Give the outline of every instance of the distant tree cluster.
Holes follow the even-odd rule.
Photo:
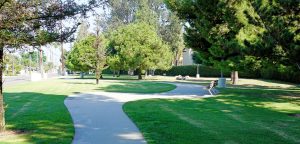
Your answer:
[[[103,70],[103,65],[108,66],[112,71],[117,72],[121,70],[131,71],[135,71],[139,74],[139,79],[142,79],[142,73],[145,73],[149,70],[162,69],[170,69],[172,64],[177,65],[178,63],[184,47],[183,38],[182,24],[178,17],[167,9],[166,6],[162,0],[112,0],[107,2],[110,12],[104,18],[96,17],[96,32],[88,33],[89,25],[84,22],[82,26],[79,28],[77,40],[67,60],[67,67],[72,70],[84,72],[91,71],[97,72],[95,68],[93,68],[81,59],[88,57],[89,53],[82,52],[93,46],[95,50],[95,44],[89,43],[91,37],[88,35],[94,35],[100,32],[103,37],[99,39],[108,39],[108,44],[105,50],[99,52],[97,57],[97,52],[95,52],[93,56],[98,62],[106,60],[99,68],[99,72]],[[102,42],[98,45],[104,46]]]

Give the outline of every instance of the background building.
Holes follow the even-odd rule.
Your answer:
[[[193,50],[190,48],[185,48],[183,52],[183,63],[181,64],[186,65],[193,65],[194,64],[193,59]]]

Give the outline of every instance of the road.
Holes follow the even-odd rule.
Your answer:
[[[5,76],[3,79],[4,85],[12,85],[26,82],[30,82],[30,76],[28,75],[21,75],[19,76]],[[48,78],[58,77],[58,74],[54,73],[50,73],[49,75],[48,73]]]

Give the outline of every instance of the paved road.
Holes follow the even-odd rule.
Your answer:
[[[75,128],[75,135],[73,140],[73,144],[141,144],[146,143],[142,135],[134,124],[127,116],[122,110],[122,106],[125,102],[138,100],[142,99],[157,98],[184,98],[207,97],[209,93],[202,86],[189,84],[174,83],[177,87],[176,89],[169,92],[158,94],[135,94],[121,93],[99,92],[82,94],[69,96],[65,101],[65,104],[70,112],[73,119],[74,124]]]
[[[28,75],[22,75],[18,76],[7,76],[3,77],[4,85],[12,85],[20,83],[29,82],[30,82],[30,76]],[[48,73],[48,78],[58,77],[58,74],[54,73],[50,73],[49,75]]]

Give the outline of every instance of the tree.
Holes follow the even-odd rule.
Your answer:
[[[201,0],[195,1],[189,0],[185,1],[173,0],[166,0],[167,5],[171,10],[176,11],[179,17],[187,22],[185,38],[185,42],[191,47],[199,52],[203,63],[216,65],[233,70],[243,69],[244,65],[254,64],[253,67],[261,64],[251,62],[254,60],[261,63],[262,67],[273,67],[275,65],[280,72],[280,67],[290,67],[291,64],[295,69],[300,60],[298,56],[300,51],[299,44],[299,17],[299,1],[291,1],[293,0],[281,1],[277,0],[271,1],[252,0],[236,1],[227,1],[215,0],[207,1]],[[295,71],[292,69],[285,69],[288,71]]]
[[[112,55],[108,56],[107,60],[107,64],[108,64],[110,69],[113,70],[113,76],[114,78],[117,71],[118,73],[117,77],[118,75],[119,77],[120,72],[120,70],[125,69],[126,69],[124,66],[123,62],[125,61],[121,60],[119,56],[115,54]]]
[[[126,26],[121,27],[113,32],[111,39],[111,44],[116,52],[115,56],[110,56],[109,59],[115,61],[118,63],[121,61],[124,69],[129,70],[138,70],[139,79],[142,79],[142,71],[150,69],[166,69],[170,68],[171,60],[171,51],[168,45],[165,44],[156,32],[154,27],[149,25],[144,22],[140,23],[136,23],[130,24]]]
[[[22,65],[20,65],[20,61],[19,57],[16,56],[11,53],[5,53],[4,56],[4,64],[6,68],[5,67],[5,71],[6,75],[11,75],[13,76],[17,74],[21,71]]]
[[[0,87],[0,131],[3,131],[5,128],[4,111],[3,102],[2,80],[3,60],[3,52],[5,48],[10,47],[20,47],[25,45],[23,44],[36,45],[40,37],[43,42],[49,43],[54,41],[63,40],[68,40],[77,28],[78,24],[77,18],[81,15],[85,15],[87,11],[98,5],[102,3],[102,1],[98,2],[94,0],[89,1],[88,4],[78,5],[72,0],[68,0],[63,2],[59,0],[43,1],[38,0],[26,1],[22,1],[6,0],[0,2],[0,11],[1,15],[0,24]],[[57,21],[65,20],[63,19],[74,20],[74,24],[60,32],[57,31]],[[41,30],[40,36],[39,34],[37,30]]]
[[[252,5],[250,5],[257,15],[252,21],[253,24],[263,29],[263,33],[255,43],[245,42],[245,46],[246,45],[253,47],[251,54],[257,58],[263,59],[269,63],[272,67],[281,65],[288,66],[288,67],[292,66],[292,69],[288,69],[291,71],[296,71],[297,67],[300,69],[299,65],[300,61],[300,45],[299,47],[300,39],[300,29],[299,24],[300,20],[299,9],[300,1],[295,1],[291,0],[281,1],[278,0],[274,1],[265,1],[263,5],[263,1],[254,0],[249,2]]]
[[[178,66],[180,57],[182,56],[183,50],[185,47],[183,37],[183,26],[181,25],[181,21],[175,14],[170,12],[166,10],[163,18],[163,22],[160,27],[160,33],[164,41],[167,42],[168,45],[170,45],[172,51],[174,56],[173,60],[173,64],[176,66]]]
[[[254,15],[251,11],[243,1],[234,1],[236,2],[215,0],[209,1],[202,0],[196,1],[188,0],[190,1],[178,1],[166,0],[167,4],[172,10],[177,12],[177,13],[180,18],[185,20],[188,24],[185,28],[186,31],[185,36],[185,41],[188,46],[199,52],[199,56],[201,57],[203,63],[209,65],[213,65],[221,69],[221,77],[223,77],[222,71],[225,69],[236,70],[239,68],[238,64],[245,54],[246,47],[244,47],[241,43],[240,37],[237,35],[247,35],[244,31],[240,31],[244,28],[250,27],[247,21],[247,17],[254,17]],[[258,28],[256,33],[261,33],[262,31]],[[243,12],[248,13],[248,15],[243,14]],[[237,81],[233,81],[234,83]]]
[[[91,35],[80,41],[75,43],[73,48],[72,49],[72,50],[68,56],[67,62],[69,67],[68,68],[75,71],[87,71],[91,70],[95,72],[96,80],[96,84],[99,84],[99,80],[102,76],[102,72],[106,63],[107,47],[107,41],[103,35]]]
[[[22,53],[21,56],[21,62],[23,66],[28,67],[31,65],[32,66],[38,67],[39,61],[38,63],[39,59],[39,53],[38,51],[34,51],[34,52],[31,53],[33,54],[27,53]],[[44,53],[44,51],[42,51],[43,55],[42,53],[42,61],[45,62],[46,62],[47,58]],[[31,61],[30,59],[31,56]]]
[[[53,62],[47,62],[45,65],[45,69],[44,67],[45,71],[46,72],[47,72],[53,69],[54,67],[54,66]]]
[[[88,33],[89,26],[88,22],[83,21],[79,27],[79,29],[77,33],[77,36],[76,41],[79,41],[87,37],[88,35],[89,37],[89,31]]]

